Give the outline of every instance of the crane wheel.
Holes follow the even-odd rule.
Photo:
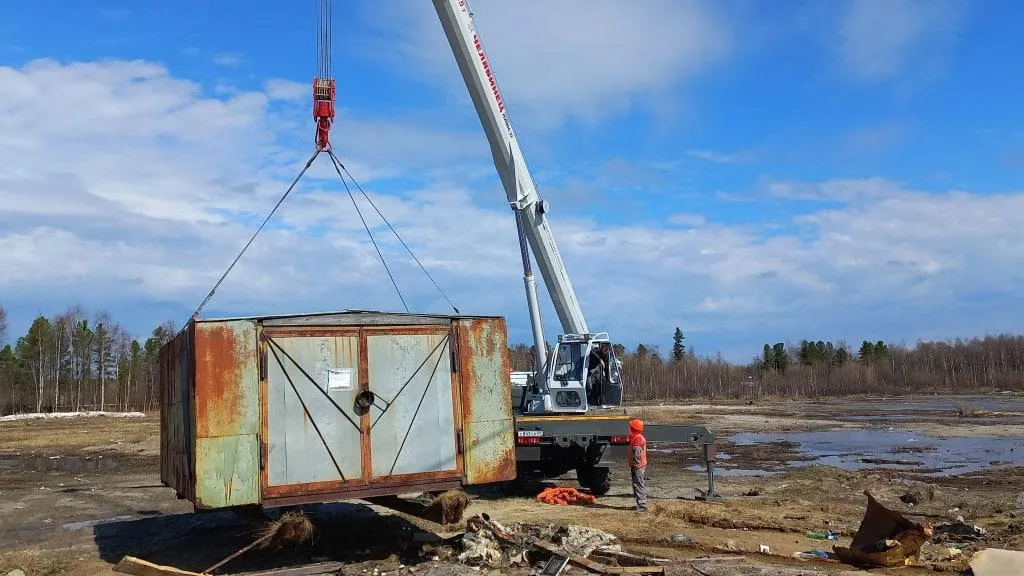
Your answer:
[[[597,496],[602,496],[608,493],[611,487],[611,472],[610,467],[602,467],[586,466],[577,468],[577,476],[579,484],[583,487],[588,489],[593,494]]]

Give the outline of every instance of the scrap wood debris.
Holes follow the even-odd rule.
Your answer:
[[[497,568],[507,568],[511,566],[527,566],[535,560],[531,555],[541,542],[548,542],[557,549],[559,554],[586,557],[599,549],[606,552],[622,552],[622,544],[616,536],[593,528],[574,525],[561,526],[518,523],[503,525],[493,520],[486,514],[471,516],[467,521],[467,530],[460,542],[462,550],[457,559],[460,563]]]
[[[958,517],[955,521],[939,525],[935,527],[936,541],[941,543],[948,542],[959,542],[971,540],[979,540],[987,534],[986,530],[976,525],[966,523],[962,517]]]
[[[536,498],[539,502],[557,505],[590,504],[596,502],[596,497],[592,495],[581,492],[574,488],[570,487],[551,487],[542,491]]]

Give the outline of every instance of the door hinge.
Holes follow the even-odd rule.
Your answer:
[[[261,472],[265,469],[266,458],[267,456],[266,450],[267,448],[263,438],[262,434],[257,434],[257,438],[259,451],[258,460],[259,458],[259,468]]]

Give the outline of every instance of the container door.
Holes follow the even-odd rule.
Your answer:
[[[267,455],[265,479],[268,495],[275,493],[274,487],[290,486],[328,483],[333,484],[362,478],[360,419],[353,408],[360,381],[358,354],[359,340],[357,332],[334,334],[324,332],[308,334],[266,331],[264,337],[266,364],[266,432]]]
[[[415,475],[428,479],[460,475],[457,458],[456,397],[453,392],[450,339],[450,332],[446,330],[429,333],[418,331],[412,334],[367,332],[368,387],[376,402],[369,412],[371,420],[370,437],[372,472],[374,478]]]

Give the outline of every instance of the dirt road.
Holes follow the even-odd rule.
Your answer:
[[[1024,548],[1024,510],[1016,509],[1017,494],[1024,491],[1024,467],[1014,463],[1024,449],[985,448],[1007,438],[997,435],[1010,429],[1020,435],[1022,414],[1003,404],[959,417],[941,406],[918,409],[907,403],[896,420],[879,407],[786,402],[751,405],[642,408],[637,413],[652,420],[705,422],[720,435],[719,503],[693,500],[706,482],[696,448],[652,446],[649,475],[652,504],[647,514],[634,512],[624,469],[616,470],[612,492],[587,508],[544,505],[527,495],[508,499],[488,490],[476,493],[467,515],[485,512],[502,523],[583,524],[616,534],[631,551],[682,559],[716,550],[734,550],[765,562],[778,574],[797,567],[834,571],[851,568],[831,563],[794,559],[792,554],[848,543],[864,512],[866,488],[888,507],[940,524],[957,515],[988,530],[983,537],[927,546],[925,555],[939,570],[959,568],[973,550],[985,547]],[[106,574],[125,553],[185,569],[202,570],[249,542],[261,523],[234,513],[192,514],[190,505],[159,484],[158,422],[153,416],[137,419],[101,418],[0,423],[0,576],[17,567],[29,574]],[[225,569],[236,571],[329,555],[351,563],[345,573],[406,573],[457,574],[466,567],[434,563],[406,545],[415,526],[387,511],[356,502],[320,507],[311,511],[321,534],[311,550],[246,555]],[[814,452],[814,434],[828,434],[841,430],[872,438],[900,432],[899,446],[882,446],[883,458],[859,447],[834,446],[830,453]],[[966,439],[986,468],[953,475],[951,466],[963,464],[956,442]],[[838,541],[815,540],[807,534],[828,529],[840,535]],[[951,544],[966,545],[959,559],[940,560]],[[915,490],[924,496],[916,506],[903,503],[899,497]],[[690,537],[693,543],[673,543],[672,536]],[[906,569],[900,573],[925,573],[929,568]],[[764,442],[751,442],[751,435],[768,435]],[[760,545],[768,545],[769,554],[758,553]],[[784,435],[805,434],[795,441]],[[1020,436],[1008,440],[1021,447]],[[948,467],[943,458],[957,460]]]

